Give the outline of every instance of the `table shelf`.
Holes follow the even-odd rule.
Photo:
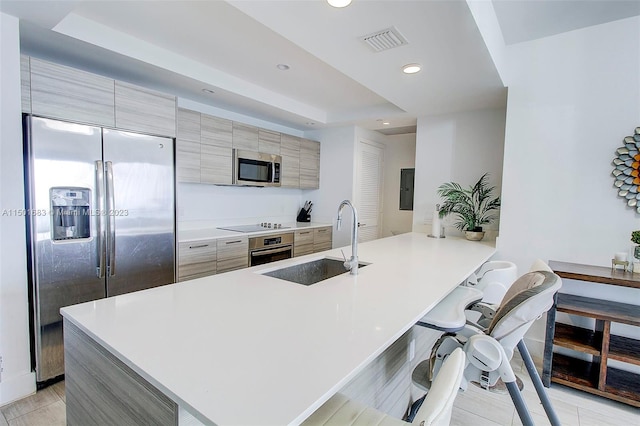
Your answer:
[[[640,375],[608,365],[609,360],[640,366],[640,340],[611,334],[611,323],[619,323],[634,326],[640,326],[639,306],[629,304],[568,294],[558,293],[553,307],[548,311],[542,379],[547,388],[551,382],[558,383],[640,408]],[[608,268],[551,261],[549,264],[556,274],[563,278],[579,280],[594,283],[640,288],[640,280],[636,274],[615,271]],[[555,322],[556,312],[560,312],[595,319],[595,326],[593,330]],[[585,361],[579,358],[553,352],[554,347],[560,347],[592,356],[592,361]]]

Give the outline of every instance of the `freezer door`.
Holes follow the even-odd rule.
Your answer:
[[[105,169],[108,243],[107,241],[107,296],[113,296],[175,282],[175,225],[173,139],[104,129],[103,142]]]
[[[59,309],[64,306],[97,299],[105,296],[105,278],[98,278],[97,269],[99,262],[98,243],[98,223],[94,214],[98,204],[96,198],[96,161],[101,159],[101,128],[32,117],[25,117],[25,140],[27,151],[25,168],[28,188],[27,205],[29,235],[30,281],[32,286],[34,323],[33,331],[37,381],[41,382],[64,373],[63,355],[62,320]],[[78,215],[72,215],[72,203],[83,207],[75,210]],[[56,234],[53,226],[57,224],[63,232]]]

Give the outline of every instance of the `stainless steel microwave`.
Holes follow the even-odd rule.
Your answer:
[[[258,186],[280,186],[281,158],[279,155],[240,150],[233,149],[233,184],[239,185]]]

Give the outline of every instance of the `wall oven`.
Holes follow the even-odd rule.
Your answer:
[[[279,155],[239,150],[233,150],[233,184],[239,185],[260,186],[280,186],[281,157]]]
[[[253,237],[249,239],[249,266],[254,266],[276,261],[286,259],[293,257],[293,232],[268,235],[257,237]]]

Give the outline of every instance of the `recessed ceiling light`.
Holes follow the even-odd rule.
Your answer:
[[[277,64],[277,68],[280,70],[285,71],[290,69],[290,66],[285,64]]]
[[[391,123],[386,121],[381,124],[385,125],[389,125]]]
[[[317,124],[314,122],[306,122],[306,125],[312,125],[310,126]]]
[[[209,94],[213,94],[215,93],[214,91],[210,89],[205,88],[203,89],[202,90],[202,91]]]
[[[345,7],[349,5],[350,4],[352,0],[327,0],[328,4],[334,7],[339,8]]]
[[[402,69],[404,73],[409,74],[413,74],[418,72],[421,70],[421,66],[419,64],[415,63],[411,64],[404,65]]]

